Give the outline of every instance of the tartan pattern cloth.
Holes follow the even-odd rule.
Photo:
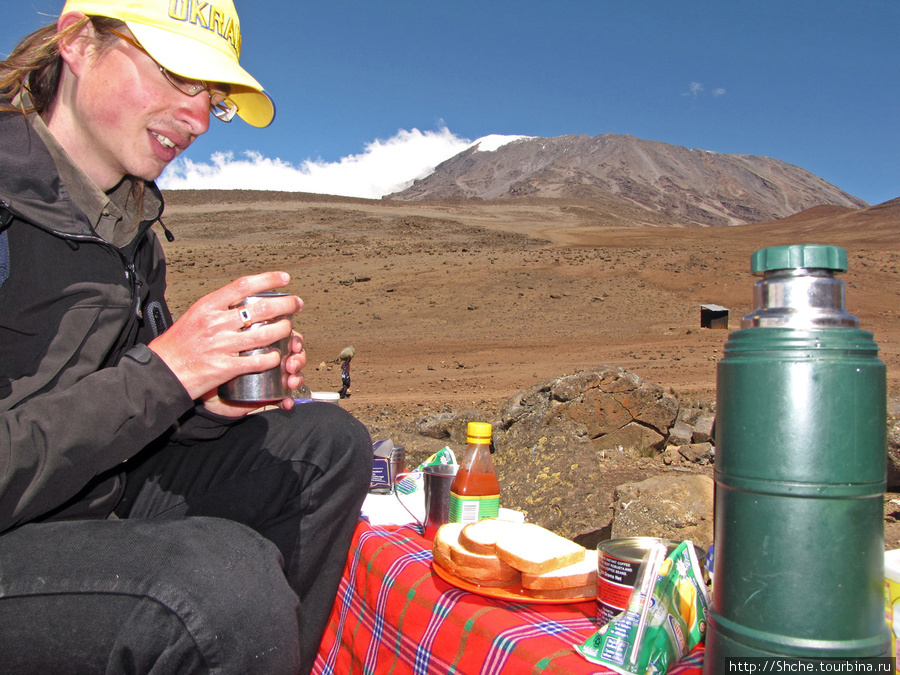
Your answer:
[[[528,604],[490,598],[455,588],[435,575],[431,568],[431,545],[414,526],[374,528],[362,519],[357,527],[334,606],[312,672],[316,675],[444,674],[477,675],[541,673],[599,675],[614,672],[588,662],[575,651],[572,645],[584,643],[595,631],[595,602],[564,604]],[[703,649],[701,645],[668,672],[675,675],[702,675]]]

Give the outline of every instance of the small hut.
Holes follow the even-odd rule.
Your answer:
[[[715,329],[728,329],[729,312],[728,308],[713,304],[705,304],[700,306],[701,310],[701,327]]]

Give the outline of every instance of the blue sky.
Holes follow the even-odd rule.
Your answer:
[[[187,161],[163,176],[162,184],[203,187],[266,187],[373,196],[423,173],[477,139],[490,135],[548,136],[615,133],[712,151],[770,156],[801,167],[874,205],[900,196],[900,2],[893,0],[360,0],[235,0],[243,26],[243,65],[269,90],[279,110],[273,126],[259,131],[238,120],[227,126],[213,119],[211,130],[183,156]],[[0,22],[0,54],[6,56],[20,36],[56,17],[63,0],[2,0],[4,21]]]

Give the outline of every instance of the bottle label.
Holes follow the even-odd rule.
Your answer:
[[[500,499],[499,495],[471,496],[461,496],[451,492],[449,502],[449,521],[466,523],[473,522],[488,518],[497,518],[499,514],[499,507]]]

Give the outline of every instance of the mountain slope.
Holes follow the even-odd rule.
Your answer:
[[[754,224],[752,228],[759,232],[760,239],[768,242],[774,237],[791,237],[789,243],[826,243],[844,246],[857,247],[864,244],[879,247],[892,247],[900,244],[900,198],[862,209],[853,209],[831,206],[818,206],[771,223]]]
[[[612,195],[648,210],[648,222],[666,221],[697,225],[727,225],[775,220],[821,204],[855,208],[866,207],[866,203],[802,169],[775,159],[748,155],[728,155],[639,139],[628,135],[606,134],[594,137],[569,135],[551,138],[524,138],[485,152],[476,145],[440,164],[430,176],[414,182],[412,186],[386,198],[407,200],[476,198],[489,199],[528,197],[606,201]]]

